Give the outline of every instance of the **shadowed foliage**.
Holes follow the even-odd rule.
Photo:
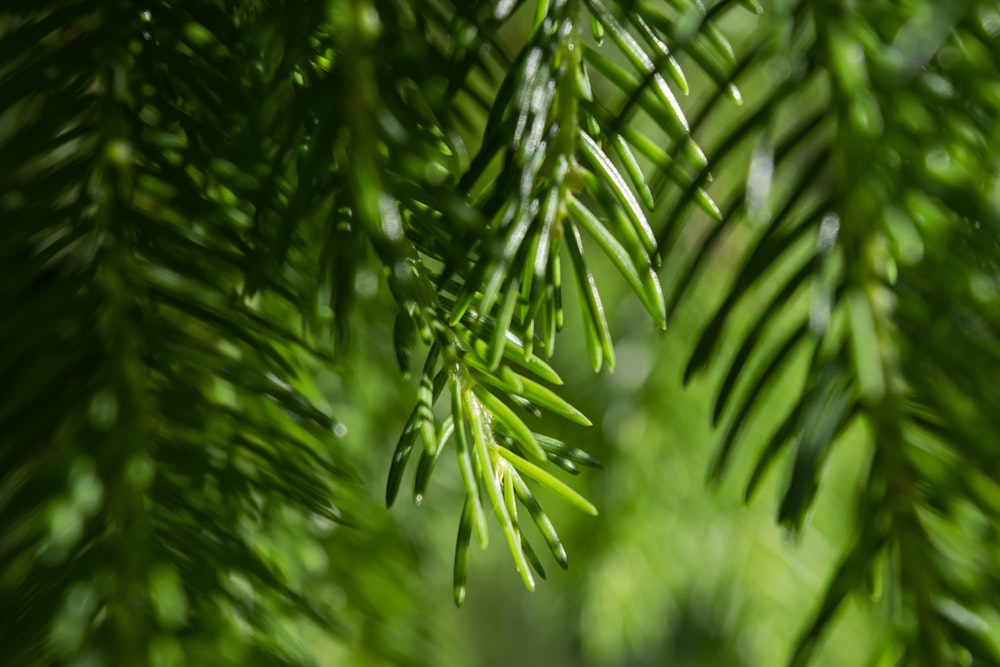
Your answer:
[[[1000,365],[1000,12],[992,0],[854,2],[846,0],[638,1],[196,0],[8,0],[0,11],[0,600],[0,647],[12,665],[317,664],[309,642],[326,632],[390,664],[432,664],[423,651],[431,620],[403,632],[420,595],[387,597],[367,567],[404,582],[408,552],[397,525],[376,517],[364,489],[370,460],[331,409],[385,377],[354,376],[348,360],[368,347],[369,318],[384,318],[401,376],[417,378],[417,396],[391,456],[385,499],[392,506],[411,467],[414,502],[422,503],[442,456],[454,462],[460,503],[452,587],[456,605],[466,599],[471,545],[502,541],[527,589],[545,576],[546,552],[564,569],[570,558],[550,513],[557,502],[595,516],[599,509],[566,477],[601,464],[577,444],[558,439],[549,416],[587,427],[592,420],[566,399],[552,357],[571,310],[592,371],[615,370],[618,357],[603,293],[622,282],[659,329],[680,317],[721,252],[732,252],[732,269],[697,306],[711,313],[690,349],[685,382],[713,366],[711,416],[721,435],[708,479],[717,482],[740,451],[752,450],[744,497],[750,500],[779,460],[789,461],[776,520],[793,534],[805,529],[827,462],[850,428],[864,433],[853,536],[788,661],[805,666],[845,600],[858,593],[881,595],[887,614],[872,665],[999,664],[1000,393],[994,380]],[[372,423],[399,407],[398,395],[384,388],[384,404],[362,411]],[[389,289],[379,308],[357,305],[379,283]],[[756,423],[770,430],[761,443],[745,437]],[[786,402],[772,390],[794,385]]]

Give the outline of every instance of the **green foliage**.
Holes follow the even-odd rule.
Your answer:
[[[367,341],[349,341],[358,295],[384,280],[392,302],[365,314],[394,317],[393,348],[404,376],[422,354],[416,401],[391,458],[385,500],[393,505],[412,466],[414,502],[424,501],[443,456],[456,462],[462,500],[452,577],[455,603],[466,599],[471,543],[488,546],[492,514],[526,588],[546,570],[528,536],[531,525],[561,568],[570,562],[546,496],[593,516],[598,508],[558,474],[601,465],[539,416],[590,426],[551,364],[565,322],[563,284],[576,292],[587,367],[614,370],[618,360],[605,296],[621,279],[659,329],[680,317],[685,299],[711,311],[683,372],[687,381],[733,351],[715,385],[712,419],[725,424],[709,478],[719,481],[761,419],[772,431],[754,456],[744,494],[749,501],[781,458],[790,460],[776,520],[797,534],[814,508],[826,464],[852,428],[865,433],[854,533],[789,662],[806,665],[844,601],[880,581],[889,613],[872,664],[937,665],[999,663],[998,421],[1000,168],[1000,16],[992,1],[837,2],[832,0],[748,2],[554,0],[481,2],[382,0],[272,2],[67,0],[7,3],[0,13],[0,210],[3,221],[0,346],[0,601],[0,645],[15,664],[310,664],[310,633],[332,629],[388,661],[420,663],[420,636],[394,644],[388,629],[413,610],[384,604],[362,561],[381,544],[389,555],[370,564],[392,572],[406,556],[391,522],[371,523],[363,485],[370,466],[329,408],[350,402],[332,393],[317,368],[339,371],[350,395],[363,391],[344,365]],[[736,266],[707,304],[697,285],[736,239]],[[772,391],[792,373],[799,387],[786,406]],[[761,305],[743,328],[745,303]]]

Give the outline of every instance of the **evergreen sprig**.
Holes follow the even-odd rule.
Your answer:
[[[805,665],[837,609],[849,594],[880,580],[901,613],[891,615],[890,631],[873,659],[880,664],[993,664],[1000,654],[983,618],[996,614],[995,604],[959,581],[988,581],[996,537],[980,532],[978,544],[959,536],[972,525],[995,520],[997,477],[989,472],[977,480],[976,490],[945,471],[974,464],[983,451],[997,451],[992,427],[979,423],[974,443],[965,428],[973,414],[993,414],[992,396],[957,379],[979,375],[942,349],[975,351],[976,363],[994,369],[997,330],[984,320],[993,296],[977,290],[967,272],[975,265],[990,273],[995,265],[994,236],[1000,206],[990,189],[998,171],[996,152],[997,99],[983,77],[997,64],[996,10],[985,3],[875,3],[850,9],[837,3],[802,2],[765,5],[760,39],[750,41],[746,59],[733,67],[734,82],[772,66],[761,101],[709,154],[710,169],[744,143],[752,146],[748,177],[730,197],[730,210],[713,230],[670,301],[677,302],[708,255],[705,251],[744,217],[759,228],[731,287],[701,336],[686,370],[688,379],[716,358],[733,310],[752,289],[767,293],[761,316],[741,335],[717,395],[713,418],[731,415],[711,476],[721,475],[749,418],[775,409],[763,396],[796,353],[809,358],[801,393],[760,453],[746,490],[748,500],[783,450],[795,448],[777,519],[792,530],[799,531],[818,491],[822,467],[842,432],[858,420],[866,424],[872,447],[857,516],[857,533],[790,662]],[[665,229],[676,235],[679,219],[676,206]],[[977,565],[959,565],[957,554],[966,553]]]
[[[802,529],[838,436],[860,421],[869,433],[870,453],[861,488],[856,534],[790,661],[804,665],[845,598],[881,577],[896,610],[876,659],[889,664],[993,664],[1000,650],[986,620],[997,618],[998,400],[991,378],[1000,361],[997,282],[1000,160],[1000,14],[990,1],[853,3],[818,0],[636,2],[632,0],[258,2],[69,0],[49,3],[9,2],[0,12],[0,208],[3,218],[0,377],[11,392],[0,406],[0,598],[13,612],[0,623],[0,644],[16,662],[54,662],[78,654],[119,664],[147,665],[151,652],[216,659],[226,641],[243,647],[233,661],[303,662],[280,642],[248,642],[242,624],[265,636],[292,612],[334,628],[337,615],[272,553],[282,522],[341,521],[351,478],[329,446],[341,429],[298,373],[304,358],[329,360],[347,345],[355,279],[363,268],[380,269],[396,305],[395,351],[405,374],[414,355],[425,354],[417,399],[392,458],[385,499],[392,504],[416,448],[413,500],[422,501],[440,456],[453,450],[465,493],[455,552],[454,600],[464,600],[472,535],[485,548],[492,512],[527,588],[545,569],[522,529],[527,515],[561,567],[568,555],[533,490],[543,486],[590,515],[598,509],[550,471],[598,465],[587,453],[538,431],[530,419],[547,411],[583,425],[590,421],[558,394],[559,376],[548,363],[563,325],[563,266],[580,299],[588,360],[594,371],[616,366],[612,331],[592,268],[599,255],[615,268],[658,326],[664,329],[720,245],[735,235],[747,240],[740,263],[689,359],[686,380],[709,367],[731,340],[735,350],[717,387],[713,419],[728,418],[710,478],[720,478],[752,420],[778,410],[767,391],[798,357],[807,360],[800,391],[760,451],[745,491],[748,500],[785,451],[792,457],[777,520],[794,532]],[[765,303],[746,331],[731,332],[734,312],[753,293]],[[750,11],[758,28],[731,44],[726,21]],[[678,275],[664,296],[660,263]]]

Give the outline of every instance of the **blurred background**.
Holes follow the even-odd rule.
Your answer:
[[[586,517],[542,490],[539,500],[549,512],[570,556],[567,572],[542,555],[549,577],[531,594],[522,587],[496,525],[491,525],[493,545],[484,553],[472,547],[468,598],[460,610],[451,601],[451,564],[464,490],[453,457],[443,457],[421,507],[409,502],[409,474],[393,510],[383,509],[384,481],[392,451],[416,392],[415,383],[403,384],[394,365],[384,288],[365,293],[358,313],[350,357],[337,375],[317,368],[317,382],[349,432],[342,442],[362,469],[365,507],[356,508],[358,521],[385,532],[380,539],[356,543],[351,528],[338,528],[337,540],[328,547],[331,579],[364,588],[364,604],[377,607],[371,619],[344,590],[344,611],[352,621],[354,641],[329,643],[316,637],[316,653],[323,665],[426,665],[763,666],[781,665],[820,596],[850,534],[857,481],[866,451],[864,434],[852,431],[831,460],[812,519],[799,538],[776,526],[777,496],[785,471],[779,465],[750,506],[742,502],[743,488],[762,438],[775,423],[753,424],[734,466],[718,488],[707,485],[706,476],[719,434],[709,429],[712,376],[683,387],[682,371],[717,290],[712,289],[727,277],[726,257],[719,256],[710,274],[665,333],[658,332],[637,300],[609,270],[601,281],[619,354],[616,372],[594,376],[586,364],[582,338],[573,334],[576,315],[571,304],[553,364],[566,381],[562,394],[594,420],[593,428],[570,426],[553,418],[540,429],[595,455],[606,468],[563,477],[599,507],[599,517]],[[875,639],[874,609],[864,600],[853,600],[824,643],[816,665],[863,664]],[[786,385],[773,392],[775,419],[782,417],[797,384],[792,372]],[[399,652],[394,658],[378,654],[389,645]],[[747,325],[754,312],[752,298],[746,309]],[[361,275],[358,280],[367,285],[378,281]]]

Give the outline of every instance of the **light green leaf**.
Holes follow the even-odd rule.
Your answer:
[[[519,394],[537,405],[578,424],[589,427],[592,423],[583,413],[546,387],[523,376],[518,376],[523,388]]]
[[[534,590],[534,580],[520,544],[520,535],[507,509],[499,483],[498,470],[493,466],[490,451],[502,452],[507,450],[495,444],[489,430],[489,417],[476,402],[472,400],[473,412],[471,421],[476,450],[481,466],[481,478],[484,482],[487,494],[495,515],[501,525],[517,569],[526,587],[530,590]]]
[[[479,384],[472,386],[472,391],[482,404],[483,407],[491,413],[524,448],[526,452],[539,462],[545,462],[547,459],[544,451],[535,440],[531,431],[517,415],[508,406]]]
[[[553,525],[519,474],[511,470],[509,476],[513,478],[514,491],[521,502],[528,510],[536,526],[546,542],[553,556],[559,565],[565,570],[568,566],[568,559],[566,551]]]
[[[466,431],[465,413],[466,409],[461,383],[454,372],[449,379],[449,385],[451,396],[452,418],[460,472],[466,491],[466,502],[471,504],[472,517],[476,530],[477,538],[481,548],[485,549],[488,544],[488,532],[484,513],[481,503],[476,468],[473,461],[473,449],[470,445]]]
[[[647,261],[642,272],[633,264],[633,259],[614,237],[576,197],[570,197],[569,206],[575,219],[591,236],[606,253],[638,296],[647,310],[662,329],[666,329],[666,314],[662,291],[657,278]]]
[[[595,280],[586,262],[581,235],[577,226],[567,220],[566,226],[568,234],[568,247],[579,289],[579,294],[582,306],[581,310],[589,316],[583,325],[588,354],[594,372],[599,372],[603,363],[607,363],[608,369],[613,371],[615,366],[615,353],[607,319]]]
[[[593,139],[585,134],[580,134],[580,145],[584,155],[599,174],[604,177],[603,181],[610,189],[621,204],[633,225],[647,253],[651,255],[656,252],[657,244],[655,236],[638,202],[622,176],[606,154],[601,149]]]
[[[585,513],[594,516],[598,516],[598,510],[592,503],[556,477],[534,464],[522,458],[513,452],[504,448],[498,448],[497,452],[523,474],[533,479],[557,494]]]

